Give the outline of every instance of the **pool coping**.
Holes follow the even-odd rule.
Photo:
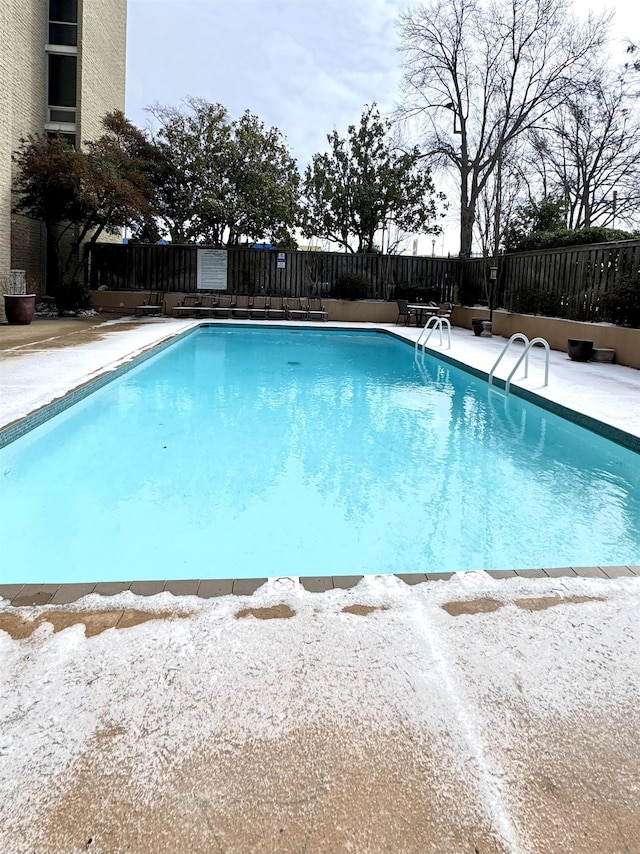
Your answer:
[[[85,596],[95,594],[107,597],[127,592],[146,597],[168,592],[177,597],[194,596],[205,599],[230,595],[249,596],[265,585],[275,581],[285,582],[276,589],[292,589],[299,583],[306,592],[321,593],[334,589],[352,589],[364,578],[377,576],[354,575],[350,576],[328,576],[284,577],[280,579],[257,578],[239,579],[193,579],[187,580],[80,583],[60,584],[16,584],[0,585],[0,608],[6,603],[13,607],[60,606],[74,603]],[[595,578],[606,580],[635,577],[640,578],[640,566],[595,566],[591,567],[566,567],[542,569],[500,570],[481,570],[493,579],[524,578],[532,579]],[[467,571],[393,574],[397,578],[410,586],[438,581],[446,581]]]
[[[633,452],[640,454],[640,437],[588,415],[577,411],[533,392],[518,385],[516,381],[511,381],[509,392],[553,414],[605,438]],[[474,376],[483,381],[488,382],[489,378],[488,372],[470,365],[441,351],[428,348],[427,353],[435,358]],[[407,338],[392,329],[375,330],[387,332],[398,340],[415,347],[415,341]],[[493,391],[503,392],[506,386],[506,381],[498,377],[493,377]]]

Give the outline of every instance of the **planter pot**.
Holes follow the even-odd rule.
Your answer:
[[[577,339],[568,339],[568,354],[570,359],[576,361],[588,361],[593,352],[593,341]]]
[[[475,336],[480,336],[483,331],[483,324],[486,318],[472,317],[472,329]]]
[[[7,322],[12,325],[27,325],[32,322],[35,310],[35,306],[36,294],[4,294],[4,301],[5,313],[7,318]]]

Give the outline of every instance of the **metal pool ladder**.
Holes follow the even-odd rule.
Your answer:
[[[438,328],[440,335],[440,346],[444,345],[442,333],[443,325],[446,324],[447,334],[447,349],[451,348],[451,324],[447,318],[434,315],[428,319],[415,342],[415,349],[416,355],[421,345],[423,356],[425,351],[425,347],[434,331]],[[423,336],[428,330],[428,333],[423,341]]]
[[[527,336],[523,333],[515,333],[509,339],[492,368],[489,374],[489,387],[493,389],[493,380],[495,371],[498,365],[514,341],[518,340],[522,340],[525,345],[524,350],[511,371],[505,383],[505,395],[509,395],[511,381],[516,371],[524,359],[525,367],[524,377],[528,378],[528,360],[529,350],[536,344],[540,344],[544,346],[545,350],[545,375],[544,386],[548,385],[550,349],[549,345],[546,339],[539,337],[529,340]]]

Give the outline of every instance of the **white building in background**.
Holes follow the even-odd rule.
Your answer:
[[[12,155],[22,138],[29,134],[64,133],[76,146],[101,134],[100,120],[104,114],[115,109],[124,110],[126,57],[126,0],[0,0],[0,167],[0,279],[4,279],[12,268],[26,270],[32,286],[44,289],[46,252],[44,228],[40,223],[11,213]]]

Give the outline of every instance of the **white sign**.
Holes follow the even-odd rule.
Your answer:
[[[279,252],[277,258],[277,268],[280,269],[284,269],[286,266],[286,257],[284,252]]]
[[[227,290],[227,250],[198,248],[197,253],[197,289]]]

